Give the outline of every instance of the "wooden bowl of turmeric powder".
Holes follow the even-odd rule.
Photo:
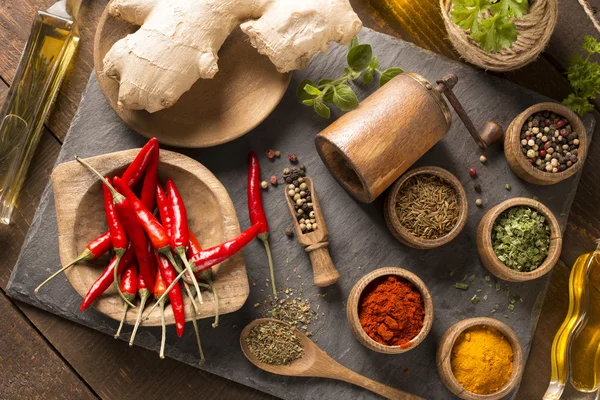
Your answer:
[[[447,330],[441,339],[437,354],[437,367],[441,380],[450,391],[461,399],[470,400],[494,400],[504,398],[516,387],[521,378],[524,367],[524,355],[519,341],[513,330],[503,322],[490,318],[479,317],[460,321]]]
[[[351,328],[358,341],[366,347],[377,352],[388,354],[397,354],[406,352],[416,347],[425,339],[431,328],[434,314],[432,298],[424,282],[415,274],[404,269],[395,267],[384,267],[368,273],[356,283],[350,293],[347,304],[347,317]]]

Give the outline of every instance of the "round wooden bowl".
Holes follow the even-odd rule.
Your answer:
[[[561,253],[562,243],[562,235],[560,227],[556,218],[552,212],[548,208],[538,201],[528,198],[515,198],[506,200],[490,209],[484,216],[480,222],[476,234],[477,249],[480,259],[486,268],[495,276],[506,281],[519,282],[531,280],[538,278],[549,272],[557,262]],[[533,271],[529,272],[524,272],[516,271],[508,267],[498,259],[492,247],[492,230],[494,223],[501,213],[510,208],[517,206],[527,206],[537,210],[545,217],[550,227],[550,243],[548,255],[541,265]]]
[[[442,168],[433,166],[425,166],[411,170],[400,177],[393,185],[389,191],[386,199],[384,203],[384,215],[387,227],[397,240],[408,246],[419,249],[430,249],[438,247],[447,243],[454,239],[463,229],[467,220],[468,214],[468,203],[466,194],[462,185],[456,177],[448,171]],[[458,220],[454,228],[447,234],[441,238],[433,239],[425,239],[417,237],[408,231],[400,222],[397,215],[395,207],[397,194],[404,183],[411,178],[421,174],[437,176],[452,186],[458,194],[458,198],[460,210]]]
[[[174,180],[186,205],[189,224],[204,248],[211,247],[240,235],[240,227],[234,206],[225,188],[209,170],[193,159],[175,152],[160,150],[159,181],[163,183],[168,176]],[[54,190],[58,227],[59,254],[63,265],[74,259],[85,247],[88,242],[107,230],[102,199],[102,185],[98,178],[75,161],[60,164],[52,173],[52,182]],[[243,256],[240,252],[214,268],[216,288],[219,294],[220,314],[235,312],[243,305],[249,295],[249,286]],[[67,278],[77,293],[83,297],[103,271],[108,262],[108,257],[95,261],[81,262],[64,272]],[[105,176],[120,175],[136,156],[140,149],[133,149],[90,158],[85,160]],[[122,316],[123,302],[112,285],[93,305],[96,310],[118,321]],[[203,292],[204,304],[199,309],[199,319],[215,316],[214,296],[209,292]],[[160,326],[160,313],[156,309],[142,326]],[[185,296],[186,320],[191,320],[193,312],[189,298]],[[174,324],[174,319],[171,307],[165,307],[165,315],[167,324]],[[133,309],[127,313],[126,323],[134,324],[138,309]],[[49,273],[54,272],[57,266],[49,266]],[[52,290],[49,283],[43,290]]]
[[[505,156],[509,165],[518,176],[527,182],[540,185],[551,185],[559,182],[572,176],[580,170],[587,156],[588,146],[587,133],[582,122],[576,114],[562,104],[550,102],[536,104],[528,108],[516,117],[509,126],[506,132],[504,146]],[[527,122],[527,118],[540,111],[549,111],[564,117],[570,124],[574,131],[578,133],[580,142],[578,150],[578,161],[572,166],[564,171],[555,173],[541,171],[536,168],[527,162],[526,156],[522,154],[520,134],[523,125]]]
[[[438,372],[443,383],[450,391],[461,399],[470,400],[494,400],[503,398],[515,388],[521,378],[524,368],[525,361],[521,345],[515,333],[509,326],[502,322],[491,318],[480,317],[463,320],[450,327],[441,338],[437,353],[437,364]],[[459,384],[452,371],[451,362],[451,353],[456,340],[463,331],[474,326],[487,326],[495,328],[504,335],[512,347],[514,356],[513,361],[513,371],[508,381],[501,389],[494,393],[486,395],[476,394],[468,391]]]
[[[434,316],[433,301],[428,289],[423,281],[415,274],[404,269],[396,267],[385,267],[373,271],[362,277],[353,287],[348,298],[346,309],[348,321],[353,332],[358,341],[366,347],[376,352],[388,354],[399,354],[411,350],[420,344],[428,334],[431,328]],[[410,341],[410,346],[389,346],[381,344],[377,342],[367,335],[362,326],[359,319],[358,310],[359,302],[364,289],[374,280],[386,275],[394,275],[405,279],[413,284],[417,288],[421,295],[424,303],[425,315],[423,326],[419,334]]]
[[[188,92],[184,93],[174,106],[154,113],[149,113],[144,110],[118,110],[117,105],[119,86],[117,81],[108,77],[103,74],[103,59],[114,43],[135,31],[137,27],[127,22],[115,19],[109,15],[107,5],[99,21],[94,42],[94,63],[98,82],[103,93],[112,108],[127,125],[140,134],[148,138],[157,137],[160,143],[178,147],[195,148],[209,147],[232,141],[253,129],[271,113],[283,97],[291,79],[291,73],[282,74],[278,72],[267,56],[261,55],[251,45],[239,28],[234,31],[223,45],[219,52],[218,72],[213,79],[199,79]]]

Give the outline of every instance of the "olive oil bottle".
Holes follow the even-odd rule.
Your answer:
[[[0,223],[9,224],[11,216],[43,129],[43,125],[55,100],[59,87],[77,47],[79,40],[75,19],[81,0],[61,0],[46,11],[39,11],[35,19],[12,85],[7,98],[0,112]]]
[[[586,393],[598,392],[600,384],[600,238],[597,242],[598,247],[595,251],[581,255],[576,261],[571,271],[569,286],[569,308],[567,316],[558,331],[554,339],[551,352],[552,370],[551,382],[543,399],[560,399],[568,379],[575,390]]]

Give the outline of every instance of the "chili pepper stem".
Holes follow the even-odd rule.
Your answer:
[[[218,293],[215,286],[212,278],[213,278],[212,270],[209,269],[201,273],[201,277],[206,280],[210,287],[212,291],[215,301],[215,319],[212,325],[213,329],[217,327],[219,322],[219,300]]]
[[[166,323],[164,313],[164,305],[165,303],[164,298],[163,300],[158,302],[159,304],[160,302],[160,311],[161,319],[162,333],[161,340],[160,351],[159,355],[161,359],[165,358],[164,354],[166,339]]]
[[[197,281],[194,275],[190,265],[187,261],[185,254],[185,249],[183,252],[183,258],[180,253],[179,256],[182,260],[186,268],[181,272],[188,272],[189,274],[195,289],[197,292],[198,299],[201,305],[203,304],[203,300],[200,293],[200,289]],[[176,263],[170,250],[167,246],[162,254],[165,254],[171,263],[175,265]],[[195,306],[196,303],[192,297],[192,302]],[[197,305],[195,309],[197,313]],[[169,289],[165,292],[168,293]]]
[[[270,274],[272,285],[273,294],[275,299],[278,299],[275,281],[274,268],[272,257],[271,253],[268,239],[269,239],[269,232],[264,232],[257,236],[262,242],[265,248],[267,255],[270,270]]]
[[[187,270],[182,270],[168,287],[158,300],[158,302],[165,299],[173,288],[179,281],[182,278],[184,274],[188,272]],[[157,304],[155,303],[147,314],[143,321],[147,320],[154,309],[156,308]],[[187,293],[190,298],[192,304],[195,305],[195,303],[193,300],[194,296],[195,295],[188,291],[189,292]],[[198,286],[208,289],[210,289],[209,285],[198,283]],[[188,286],[184,281],[184,286],[189,290]],[[194,310],[197,314],[195,306]]]
[[[120,283],[118,275],[118,269],[121,258],[125,251],[125,249],[115,249],[116,261],[115,266],[113,271],[114,281],[118,293],[125,303],[133,308],[135,308],[135,306],[120,289]]]
[[[113,202],[116,204],[123,202],[126,199],[123,195],[116,191],[116,190],[106,179],[106,178],[84,160],[77,156],[74,158],[87,169],[99,178],[103,183],[110,191],[113,197]]]
[[[185,247],[178,247],[174,250],[182,261],[190,275],[193,283],[195,287],[198,292],[198,298],[201,306],[203,304],[203,300],[201,292],[199,291],[199,287],[196,287],[197,283],[197,281],[193,273],[191,266],[191,262],[187,259],[186,255],[186,251]]]
[[[120,324],[116,333],[114,336],[115,339],[118,339],[120,335],[120,333],[124,324],[124,323],[127,313],[129,305],[126,301],[124,304],[122,317],[120,323]]]
[[[197,313],[193,310],[193,315],[192,322],[196,338],[200,356],[199,365],[203,365],[205,361],[205,358],[203,350],[201,343],[198,326],[197,325]]]
[[[133,346],[133,345],[137,331],[141,322],[141,319],[143,311],[145,307],[146,302],[150,295],[150,291],[146,289],[141,289],[139,290],[140,300],[140,308],[139,308],[137,317],[135,325],[129,342],[129,346]]]
[[[85,261],[93,259],[93,255],[90,250],[86,249],[82,254],[70,263],[54,273],[44,281],[37,287],[35,288],[34,292],[37,293],[41,287],[60,274],[68,269],[72,266],[82,261]]]

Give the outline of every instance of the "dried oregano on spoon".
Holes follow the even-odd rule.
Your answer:
[[[354,92],[347,82],[356,80],[362,76],[363,83],[368,84],[373,80],[375,74],[379,74],[379,85],[383,85],[404,71],[399,67],[391,67],[382,71],[379,68],[379,61],[377,57],[372,55],[371,44],[360,44],[355,36],[348,45],[347,66],[344,70],[345,75],[336,79],[323,79],[317,84],[310,80],[305,80],[301,82],[296,91],[298,101],[307,106],[312,106],[319,116],[326,118],[330,118],[330,108],[325,103],[334,104],[343,111],[349,111],[358,107],[359,101]]]

